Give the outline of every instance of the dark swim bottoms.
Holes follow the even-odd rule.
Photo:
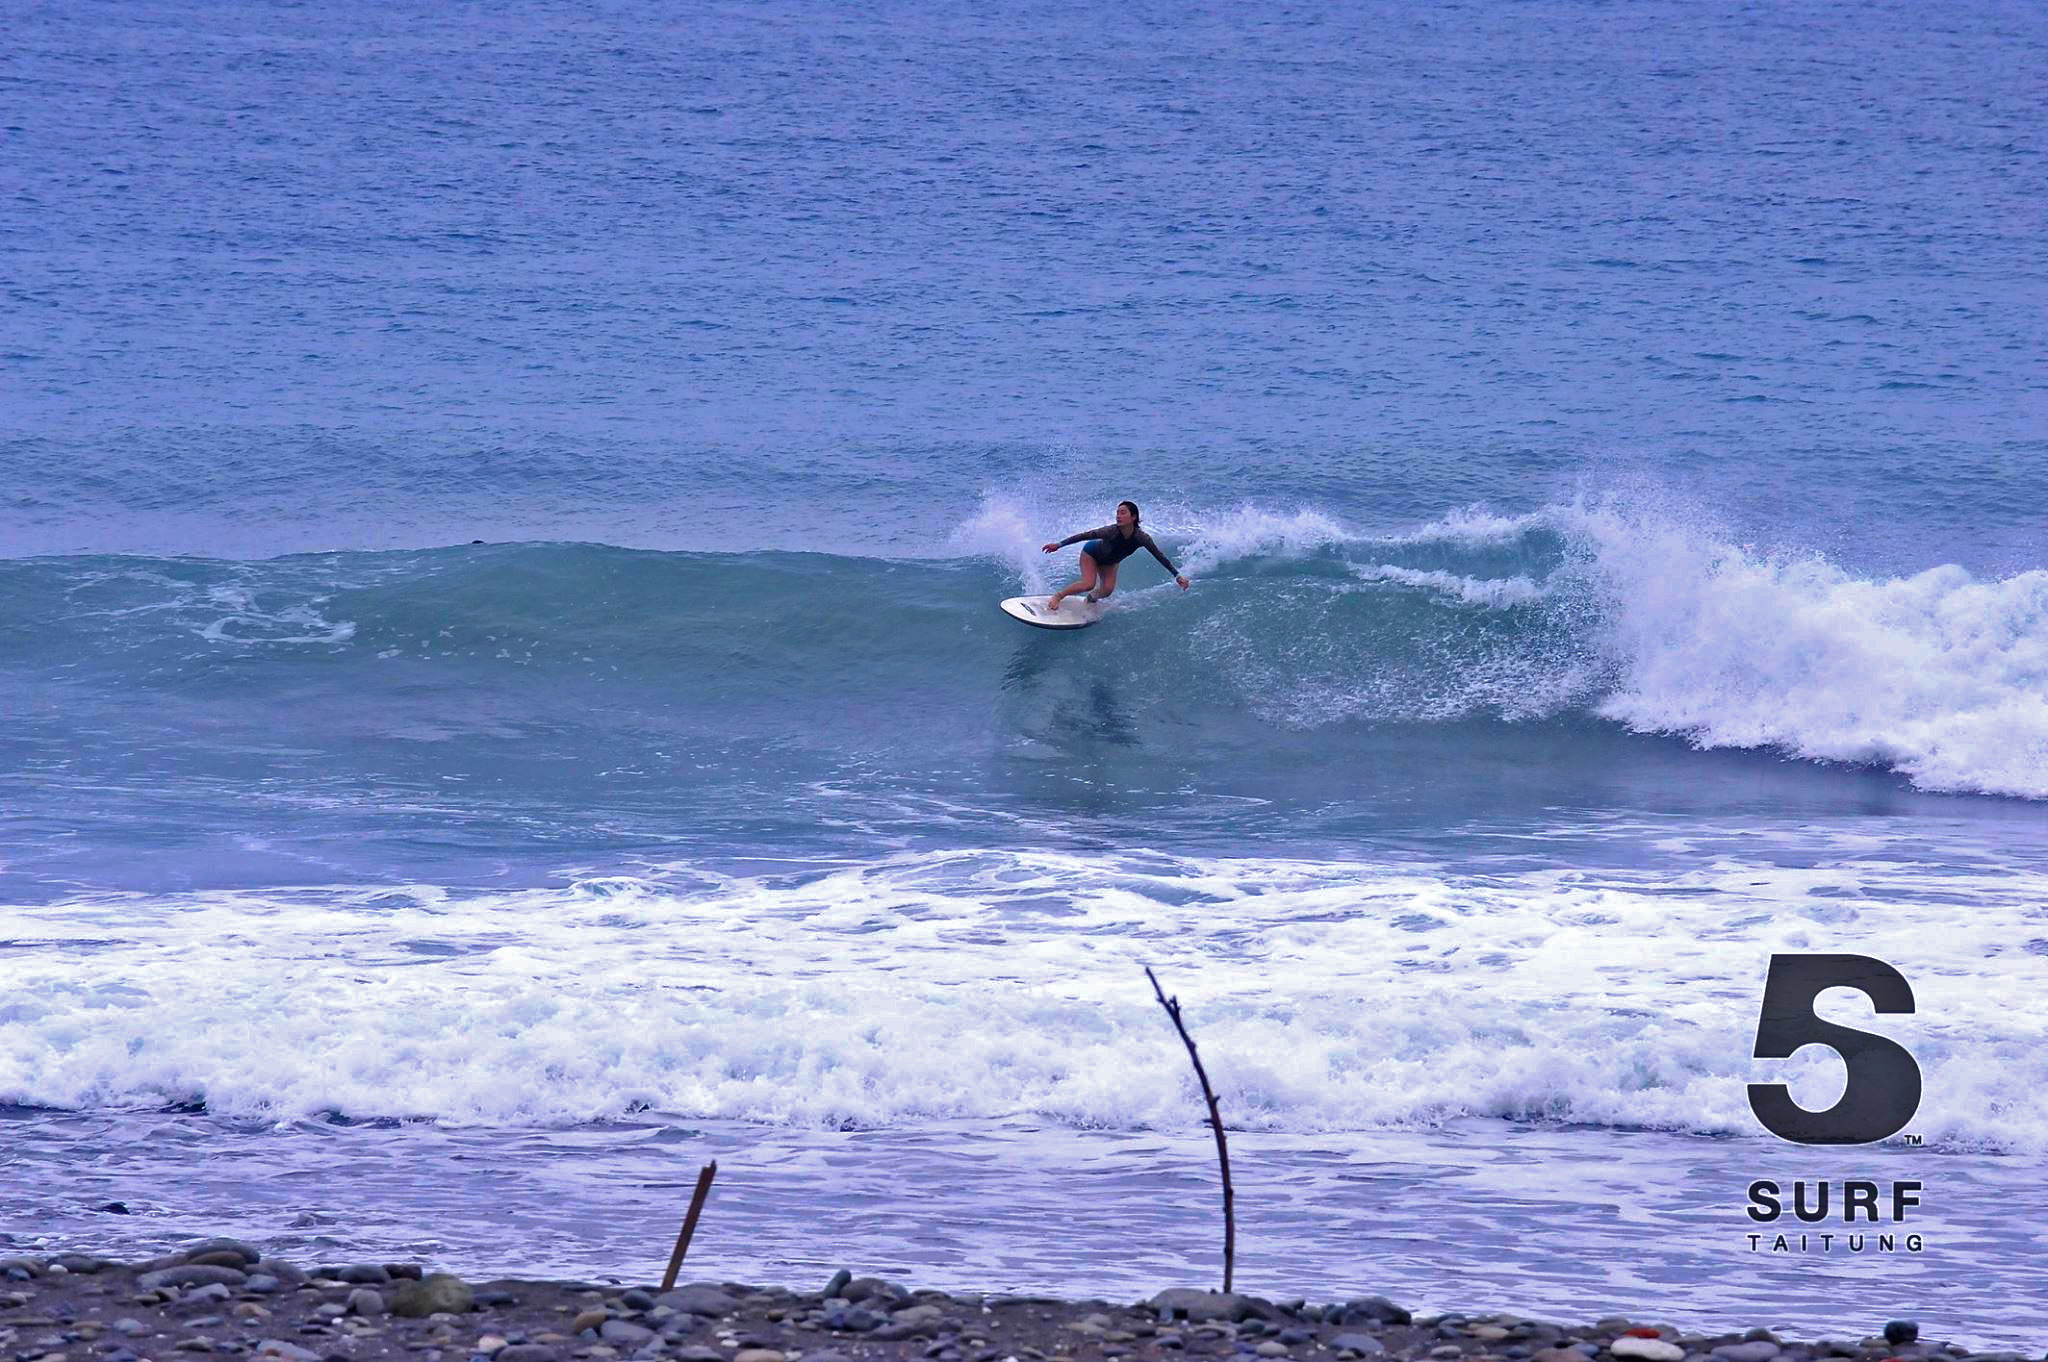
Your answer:
[[[1107,559],[1107,554],[1103,551],[1104,547],[1100,539],[1092,539],[1081,545],[1081,552],[1097,562],[1098,566],[1102,565]]]

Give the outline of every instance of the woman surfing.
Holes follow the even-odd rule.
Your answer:
[[[1098,601],[1114,593],[1120,562],[1142,548],[1150,552],[1173,577],[1180,588],[1186,590],[1190,584],[1141,527],[1139,509],[1135,503],[1126,499],[1117,504],[1114,524],[1073,534],[1059,541],[1043,544],[1043,552],[1050,553],[1078,541],[1084,541],[1080,554],[1081,578],[1048,598],[1046,609],[1055,613],[1066,596],[1086,592],[1088,601]]]

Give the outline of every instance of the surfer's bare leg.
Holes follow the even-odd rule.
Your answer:
[[[1091,590],[1095,587],[1098,577],[1098,570],[1094,559],[1084,551],[1079,556],[1081,579],[1058,591],[1049,598],[1047,609],[1056,612],[1063,600],[1070,595]],[[1113,581],[1113,568],[1110,575]]]
[[[1099,581],[1095,588],[1089,592],[1087,598],[1091,601],[1099,601],[1111,595],[1115,591],[1120,564],[1113,564],[1100,570]]]

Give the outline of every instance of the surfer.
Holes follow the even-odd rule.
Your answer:
[[[1173,577],[1179,587],[1185,591],[1190,584],[1141,527],[1139,509],[1133,501],[1125,500],[1117,503],[1115,524],[1073,534],[1059,541],[1043,544],[1043,552],[1052,553],[1064,546],[1083,540],[1079,563],[1082,578],[1049,597],[1046,609],[1056,612],[1064,598],[1086,591],[1088,600],[1097,601],[1112,594],[1116,586],[1119,563],[1142,548],[1149,551]]]

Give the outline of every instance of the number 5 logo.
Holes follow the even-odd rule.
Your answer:
[[[1787,1059],[1806,1044],[1832,1047],[1846,1064],[1848,1081],[1840,1100],[1826,1111],[1808,1111],[1793,1102],[1785,1083],[1748,1084],[1749,1105],[1760,1122],[1779,1138],[1802,1144],[1859,1144],[1880,1141],[1898,1132],[1914,1117],[1922,1096],[1922,1076],[1913,1056],[1893,1040],[1819,1019],[1813,1007],[1820,993],[1831,987],[1851,987],[1869,995],[1878,1014],[1914,1014],[1915,1004],[1909,981],[1890,965],[1869,957],[1845,954],[1774,954],[1770,961],[1754,1049],[1755,1059]]]

